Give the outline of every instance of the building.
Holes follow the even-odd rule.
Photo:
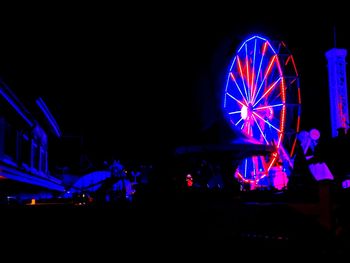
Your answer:
[[[25,106],[8,86],[2,81],[0,81],[0,195],[5,196],[28,193],[37,193],[43,191],[48,191],[63,192],[64,188],[61,183],[61,180],[50,174],[50,170],[48,166],[48,160],[49,156],[48,149],[48,136],[53,135],[60,139],[61,133],[55,120],[51,114],[42,98],[39,98],[35,101],[36,109],[31,111]]]
[[[346,60],[347,50],[345,49],[334,48],[329,50],[325,53],[328,63],[329,94],[330,102],[331,121],[332,137],[338,136],[338,130],[343,129],[346,131],[349,126],[349,117],[348,98],[347,89],[346,66]]]

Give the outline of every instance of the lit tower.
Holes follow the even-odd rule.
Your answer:
[[[325,53],[328,63],[328,71],[329,87],[331,120],[332,138],[338,135],[337,129],[342,128],[346,129],[349,123],[348,104],[347,88],[346,69],[346,63],[345,58],[347,54],[347,50],[345,49],[334,48],[329,50]]]

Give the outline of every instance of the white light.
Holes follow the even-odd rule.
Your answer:
[[[246,119],[248,114],[248,110],[246,106],[244,105],[243,104],[241,111],[241,115],[242,119],[246,120],[244,119]]]

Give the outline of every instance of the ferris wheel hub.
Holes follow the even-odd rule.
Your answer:
[[[248,106],[244,105],[242,106],[241,111],[241,116],[243,120],[251,119],[253,114],[253,107],[252,103],[249,103]]]

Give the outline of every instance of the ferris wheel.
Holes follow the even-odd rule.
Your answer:
[[[230,123],[240,129],[244,134],[253,138],[266,145],[274,145],[276,150],[269,156],[254,156],[244,159],[240,164],[235,172],[235,177],[245,183],[250,183],[258,185],[263,183],[263,177],[267,180],[272,167],[281,162],[281,150],[289,156],[293,155],[296,139],[296,135],[299,130],[300,120],[301,102],[298,72],[292,55],[283,41],[272,42],[262,36],[253,36],[242,43],[234,56],[228,72],[224,96],[224,111]]]

